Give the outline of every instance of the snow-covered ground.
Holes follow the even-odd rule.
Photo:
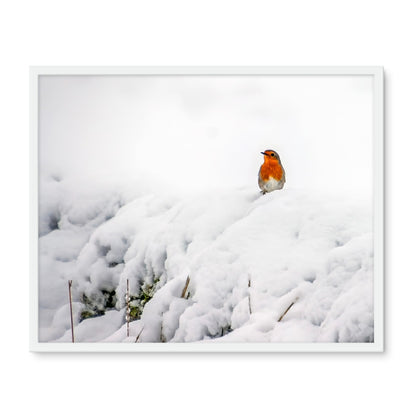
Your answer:
[[[45,342],[69,342],[71,338],[68,292],[68,280],[72,280],[73,311],[75,323],[75,340],[79,342],[372,342],[374,337],[373,324],[373,255],[371,198],[346,198],[342,196],[287,188],[262,196],[255,187],[202,192],[186,195],[153,193],[145,188],[127,191],[115,185],[82,189],[64,178],[50,177],[42,179],[40,190],[39,249],[39,340]],[[127,278],[130,286],[131,308],[138,318],[130,323],[130,337],[126,333],[125,300]],[[188,275],[190,280],[185,296],[181,297]]]

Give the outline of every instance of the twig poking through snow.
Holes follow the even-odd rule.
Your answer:
[[[144,329],[144,326],[143,326],[136,338],[135,342],[136,344],[139,340],[140,336]]]
[[[278,322],[280,322],[290,309],[299,298],[296,298],[289,306],[285,311],[280,317],[278,320]]]
[[[252,314],[251,301],[250,293],[251,291],[250,292],[251,284],[251,280],[249,277],[248,282],[248,289],[249,287],[248,296],[248,300],[249,312],[250,316]]]
[[[166,338],[163,333],[163,313],[162,315],[162,319],[160,331],[160,342],[164,343],[166,342]]]
[[[129,337],[129,332],[130,312],[130,305],[129,286],[129,279],[127,279],[127,286],[125,298],[126,302],[126,320],[127,326],[126,324],[127,330],[127,337]]]
[[[186,280],[185,287],[183,289],[181,296],[181,298],[185,298],[186,297],[186,293],[190,282],[190,277],[188,276]]]
[[[72,286],[72,280],[69,280],[68,283],[69,295],[70,311],[71,327],[72,339],[72,343],[74,343],[75,342],[74,337],[74,328],[73,319],[72,300],[72,294],[71,290]]]

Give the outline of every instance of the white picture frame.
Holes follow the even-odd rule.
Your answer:
[[[383,68],[378,66],[325,66],[265,67],[261,66],[243,67],[115,67],[71,67],[37,66],[30,68],[30,129],[31,159],[30,231],[31,239],[29,284],[30,288],[30,323],[29,346],[31,351],[38,352],[382,352],[384,348],[384,123],[384,107]],[[127,75],[268,75],[272,76],[293,75],[331,76],[344,75],[371,76],[373,81],[373,181],[374,268],[374,342],[364,343],[214,343],[195,342],[191,343],[83,343],[40,342],[38,338],[39,313],[38,256],[38,172],[39,164],[38,155],[39,131],[38,124],[39,106],[39,77],[47,75]]]

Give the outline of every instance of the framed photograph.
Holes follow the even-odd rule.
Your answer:
[[[31,351],[204,352],[383,352],[383,69],[379,67],[31,67],[31,200],[30,347]]]

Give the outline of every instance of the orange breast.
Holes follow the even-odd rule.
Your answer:
[[[261,166],[260,173],[262,180],[266,181],[271,177],[279,181],[281,180],[283,175],[283,171],[282,167],[278,161],[269,161],[271,162],[266,162]]]

